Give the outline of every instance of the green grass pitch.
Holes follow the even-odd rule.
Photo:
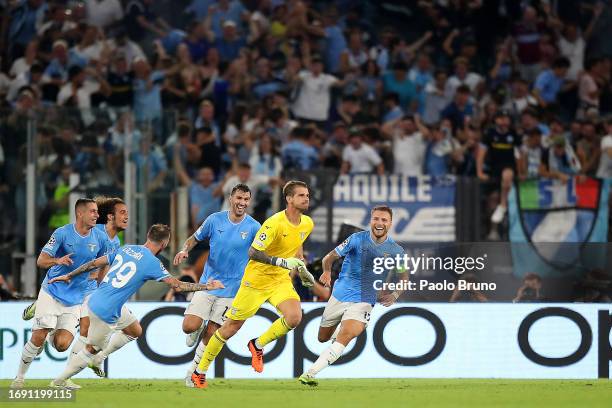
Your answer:
[[[231,407],[249,408],[270,407],[294,408],[303,407],[313,408],[326,407],[338,408],[345,407],[416,407],[421,408],[456,407],[514,407],[595,408],[612,406],[612,383],[608,380],[552,380],[404,379],[322,379],[318,387],[309,388],[291,380],[243,380],[212,379],[207,390],[187,389],[182,381],[156,380],[74,380],[84,388],[76,392],[76,403],[35,403],[29,402],[11,403],[1,402],[1,407],[89,407],[123,407],[136,408],[169,407],[173,408],[188,407],[226,408]],[[29,380],[26,387],[45,387],[49,381]],[[0,385],[3,394],[11,381],[1,380]]]

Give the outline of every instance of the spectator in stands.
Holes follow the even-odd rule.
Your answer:
[[[219,183],[215,193],[215,197],[223,197],[222,211],[229,209],[229,197],[232,189],[235,185],[240,183],[245,184],[251,189],[251,204],[248,209],[249,214],[253,214],[255,208],[259,202],[258,195],[260,191],[268,186],[276,186],[279,182],[278,178],[269,176],[264,174],[254,174],[249,163],[241,163],[236,166],[236,170],[227,172],[224,179]]]
[[[112,69],[108,71],[106,81],[110,89],[110,94],[107,99],[108,104],[113,108],[124,109],[132,105],[133,101],[133,80],[131,75],[128,70],[128,62],[124,54],[119,53],[114,56],[112,65]]]
[[[132,159],[136,166],[137,172],[137,179],[140,185],[139,190],[144,190],[145,186],[149,193],[160,190],[164,187],[167,174],[168,174],[168,164],[162,149],[160,146],[152,141],[150,136],[144,135],[140,140],[139,149],[133,155]]]
[[[548,171],[548,149],[542,146],[542,132],[538,127],[531,129],[526,133],[526,138],[523,144],[520,148],[522,152],[518,168],[518,174],[520,179],[523,180],[528,178],[547,177],[549,176]]]
[[[199,167],[207,167],[212,169],[216,178],[221,173],[221,151],[216,142],[213,131],[210,127],[205,126],[195,130],[195,144],[200,150],[200,156]]]
[[[405,115],[399,104],[399,96],[395,93],[386,93],[383,100],[384,108],[384,112],[382,118],[382,125],[387,123],[398,119]]]
[[[548,166],[550,175],[565,182],[571,177],[579,173],[581,169],[580,162],[576,156],[570,144],[567,144],[564,136],[556,136],[552,141],[552,146],[549,155],[549,159]]]
[[[322,59],[318,56],[314,56],[310,64],[307,63],[306,70],[301,71],[293,81],[298,88],[297,95],[292,105],[292,110],[294,114],[299,120],[307,122],[312,122],[321,126],[328,118],[331,99],[330,91],[332,87],[344,85],[335,77],[323,72],[323,64]]]
[[[43,67],[40,63],[36,62],[29,68],[29,70],[18,75],[11,81],[6,97],[7,102],[14,102],[20,91],[26,87],[33,91],[40,96],[42,96],[42,91],[39,86],[44,71]]]
[[[435,126],[430,130],[424,157],[424,173],[431,176],[443,176],[451,173],[452,164],[459,152],[459,142],[452,138],[452,129],[449,123],[446,127],[442,125]]]
[[[535,8],[531,6],[524,7],[522,19],[515,23],[512,32],[513,37],[516,48],[516,52],[519,63],[519,70],[521,77],[531,82],[535,79],[541,69],[540,64],[541,60],[540,47],[540,38],[545,27],[544,23],[538,20],[537,12]]]
[[[341,174],[356,173],[371,173],[375,172],[381,176],[385,171],[382,159],[376,150],[369,144],[363,142],[363,131],[359,129],[352,129],[349,138],[349,144],[345,146],[342,156]]]
[[[280,158],[274,147],[273,140],[269,134],[265,133],[259,139],[259,141],[252,146],[250,153],[249,163],[253,171],[257,174],[262,174],[277,178],[280,177],[283,166]]]
[[[162,113],[161,91],[165,74],[161,71],[152,69],[149,63],[144,59],[136,59],[133,64],[134,75],[133,90],[133,106],[135,119],[138,126],[145,126],[149,124],[156,134],[157,140],[161,141],[162,136],[160,132]]]
[[[18,3],[12,6],[10,23],[8,33],[9,35],[10,53],[13,58],[17,58],[23,55],[28,43],[33,40],[37,33],[37,29],[41,26],[48,6],[44,0],[27,0]]]
[[[122,21],[124,16],[122,7],[119,0],[85,0],[84,5],[85,3],[86,20],[88,24],[99,28],[100,29],[106,29],[116,25]]]
[[[522,112],[529,108],[537,108],[538,104],[537,100],[529,91],[529,86],[528,82],[518,76],[512,81],[511,96],[503,107],[503,109],[508,111],[513,119],[517,119],[521,116]]]
[[[478,95],[480,92],[483,85],[484,85],[482,76],[474,72],[469,72],[469,63],[467,59],[463,57],[457,57],[454,62],[454,75],[448,78],[445,87],[445,97],[450,100],[454,98],[456,93],[460,87],[467,87],[470,95]]]
[[[51,230],[54,230],[69,223],[70,223],[69,198],[69,194],[71,190],[70,181],[70,177],[73,171],[71,165],[63,165],[53,193],[53,199],[49,202],[51,213],[48,225]]]
[[[217,147],[221,147],[221,139],[220,128],[215,119],[215,109],[214,105],[211,100],[205,99],[200,103],[199,110],[199,114],[194,123],[194,128],[199,129],[205,127],[210,128],[214,136],[214,140]]]
[[[385,93],[396,93],[399,97],[401,108],[406,112],[414,112],[418,106],[418,99],[415,85],[409,78],[407,72],[408,66],[402,61],[394,63],[393,70],[386,72],[383,76],[383,88]]]
[[[393,173],[402,175],[415,176],[423,174],[426,145],[426,141],[429,135],[429,129],[421,124],[419,116],[406,115],[394,121],[389,122],[382,127],[382,134],[392,141],[394,164]]]
[[[576,153],[580,161],[581,173],[591,176],[595,176],[598,166],[601,153],[600,146],[600,139],[597,131],[597,127],[595,123],[586,120],[581,127],[581,138],[576,144]]]
[[[223,28],[222,35],[218,36],[213,36],[214,40],[214,47],[218,50],[220,58],[222,62],[229,62],[238,58],[241,49],[246,46],[246,41],[238,35],[237,26],[235,22],[231,20],[227,20],[223,22]]]
[[[434,75],[434,79],[430,82],[426,84],[424,92],[423,122],[428,125],[432,125],[438,122],[441,118],[442,111],[447,107],[450,102],[445,93],[445,88],[447,80],[447,75],[445,71],[441,70],[437,70]]]
[[[604,126],[605,130],[605,136],[601,139],[601,143],[600,147],[601,153],[598,170],[597,173],[597,177],[605,179],[612,179],[612,119],[608,118],[605,122]]]
[[[539,103],[542,108],[546,108],[557,103],[557,98],[559,93],[568,89],[568,86],[573,86],[573,83],[565,84],[566,79],[565,78],[571,62],[564,57],[560,57],[554,61],[551,68],[541,72],[537,77],[535,81],[533,92]]]
[[[213,169],[209,167],[202,167],[196,172],[195,181],[190,178],[183,167],[180,158],[174,157],[174,168],[181,184],[188,187],[189,197],[189,202],[191,226],[192,230],[196,230],[208,216],[220,209],[220,200],[212,195],[217,187],[214,183],[215,175]]]
[[[534,273],[527,273],[523,278],[523,283],[519,289],[518,289],[516,297],[513,299],[513,303],[539,302],[544,301],[544,297],[542,291],[542,278],[538,274]]]
[[[448,105],[444,109],[440,114],[442,119],[449,119],[451,122],[454,130],[462,128],[467,121],[468,123],[474,114],[474,107],[470,100],[470,88],[466,85],[460,85],[454,94],[453,101]]]
[[[282,147],[281,154],[284,169],[301,170],[307,171],[317,168],[319,164],[319,153],[312,145],[313,129],[305,127],[298,127],[293,130],[291,134],[290,141]]]
[[[603,59],[593,58],[588,60],[585,65],[586,71],[580,76],[578,90],[579,105],[575,116],[579,119],[584,119],[589,111],[599,116],[600,95],[602,91],[598,83],[602,81],[602,79],[605,75],[606,66]]]
[[[497,185],[501,184],[501,190],[499,198],[499,203],[495,209],[491,217],[492,226],[489,236],[496,239],[497,225],[503,221],[507,208],[508,194],[512,185],[513,179],[516,172],[517,163],[520,158],[520,153],[519,148],[522,144],[520,139],[511,128],[511,120],[508,112],[504,111],[499,111],[495,118],[495,127],[490,128],[484,136],[483,141],[483,146],[478,150],[477,165],[477,177],[483,181],[489,181],[492,185]]]

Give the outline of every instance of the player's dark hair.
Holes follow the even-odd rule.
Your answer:
[[[93,199],[89,198],[81,198],[76,201],[74,209],[75,209],[75,212],[80,208],[84,207],[91,203],[96,203]]]
[[[387,212],[389,214],[391,219],[393,218],[393,213],[392,209],[388,206],[384,205],[378,205],[380,206],[375,206],[371,211],[371,216],[374,212],[379,211]]]
[[[237,190],[245,193],[248,193],[252,195],[252,193],[248,185],[240,183],[240,184],[235,185],[232,189],[230,195],[233,196]]]
[[[283,196],[286,198],[295,194],[295,189],[298,187],[303,187],[307,189],[308,189],[308,187],[306,183],[301,181],[293,180],[291,180],[286,183],[283,188]]]
[[[153,224],[147,233],[147,239],[155,243],[161,244],[165,240],[169,239],[171,233],[170,226],[163,224]]]
[[[117,205],[126,203],[119,197],[110,197],[100,196],[95,198],[95,202],[97,203],[98,207],[99,217],[96,224],[106,224],[108,221],[108,215],[115,213],[115,209]]]

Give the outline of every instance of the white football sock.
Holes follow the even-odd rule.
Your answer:
[[[322,370],[335,362],[342,354],[346,346],[338,342],[334,342],[325,350],[324,350],[320,356],[310,368],[307,373],[313,377],[317,374]]]
[[[16,378],[20,378],[23,379],[29,367],[32,362],[40,352],[44,349],[44,345],[40,347],[35,346],[30,339],[24,346]]]
[[[202,341],[200,341],[197,348],[195,353],[194,358],[189,369],[189,374],[193,373],[195,370],[201,359],[204,352],[206,346],[205,345]]]
[[[75,341],[68,359],[68,364],[76,357],[81,350],[83,350],[86,345],[86,337],[82,336],[79,336],[76,341]]]
[[[87,367],[92,360],[94,355],[89,352],[85,347],[73,358],[69,360],[64,372],[58,376],[55,380],[56,383],[62,382],[68,379],[77,374]]]
[[[136,339],[136,338],[130,336],[122,332],[116,332],[111,338],[106,347],[99,353],[100,357],[99,357],[101,362],[110,354],[118,350],[130,342]]]
[[[338,335],[340,331],[342,324],[338,324],[332,335],[330,339],[331,339],[332,343],[335,342]]]

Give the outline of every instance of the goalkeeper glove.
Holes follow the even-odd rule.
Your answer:
[[[308,270],[305,265],[303,266],[298,267],[298,273],[301,280],[302,285],[305,287],[313,287],[315,282],[315,278],[314,277]]]
[[[282,258],[272,257],[272,262],[277,266],[290,270],[301,267],[305,267],[305,266],[304,262],[297,258]]]

